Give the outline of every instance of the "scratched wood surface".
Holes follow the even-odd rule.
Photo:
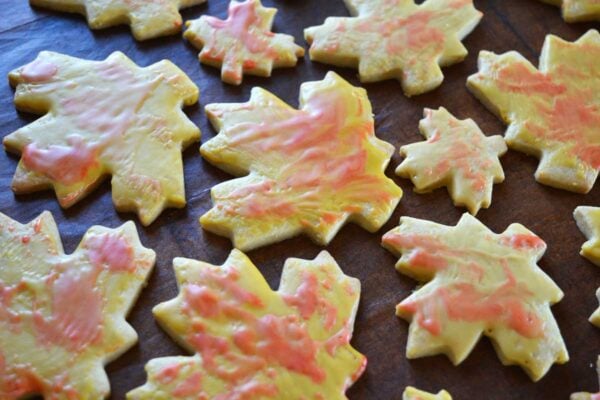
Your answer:
[[[573,221],[572,212],[577,205],[600,205],[600,184],[587,195],[573,194],[537,184],[532,177],[538,161],[511,150],[502,160],[507,181],[495,187],[492,207],[477,216],[494,231],[503,231],[511,222],[520,222],[545,239],[549,247],[540,264],[565,292],[564,300],[552,308],[570,351],[571,361],[564,366],[554,366],[546,377],[534,385],[519,367],[502,367],[488,339],[483,339],[463,364],[456,368],[443,356],[407,361],[405,351],[408,324],[394,316],[394,305],[410,293],[416,283],[393,270],[396,259],[379,245],[382,234],[396,225],[401,214],[454,225],[464,210],[453,207],[444,188],[427,195],[413,194],[411,182],[395,177],[392,172],[401,160],[396,154],[387,172],[406,192],[394,215],[379,233],[371,234],[354,225],[346,225],[327,248],[347,274],[361,279],[363,291],[352,345],[368,356],[368,370],[347,394],[352,399],[399,399],[406,384],[430,390],[447,389],[458,399],[566,399],[573,390],[597,390],[597,380],[591,365],[600,350],[600,331],[586,321],[595,306],[594,291],[600,283],[600,270],[577,254],[584,239]],[[297,68],[275,71],[271,79],[247,78],[239,88],[221,83],[218,70],[200,65],[196,59],[197,51],[178,36],[137,43],[125,27],[90,32],[83,17],[30,8],[25,0],[0,0],[0,76],[34,59],[40,50],[51,50],[100,61],[117,49],[144,66],[168,57],[197,83],[201,91],[200,105],[185,110],[202,129],[204,142],[215,135],[203,114],[203,106],[212,102],[245,102],[253,85],[265,87],[292,105],[297,105],[298,88],[303,81],[320,80],[331,67],[301,60]],[[444,106],[460,118],[472,117],[488,135],[502,133],[506,128],[465,89],[465,78],[476,70],[477,53],[483,49],[501,52],[516,50],[536,63],[545,35],[551,32],[571,41],[598,24],[565,24],[557,9],[534,0],[475,0],[476,6],[485,13],[482,22],[465,41],[470,53],[465,62],[444,70],[446,82],[434,92],[410,99],[404,97],[396,81],[365,85],[374,108],[377,136],[397,146],[422,139],[416,128],[424,107]],[[184,153],[187,208],[166,211],[147,229],[137,224],[144,244],[158,251],[157,267],[129,318],[140,337],[139,344],[107,367],[114,399],[122,399],[127,391],[145,382],[144,364],[151,358],[185,353],[155,323],[150,312],[153,305],[176,296],[177,289],[170,262],[178,255],[221,264],[231,249],[230,241],[201,230],[197,220],[210,206],[209,188],[232,177],[205,162],[194,145]],[[66,250],[72,252],[87,228],[98,223],[114,228],[135,215],[115,213],[110,196],[110,185],[105,183],[75,207],[62,211],[51,192],[15,197],[9,187],[18,159],[0,151],[0,211],[22,222],[31,220],[44,210],[50,210],[57,220]],[[294,35],[298,43],[305,44],[301,35],[304,27],[320,24],[326,16],[348,15],[342,0],[264,0],[265,5],[279,7],[274,30]],[[289,257],[313,258],[322,249],[303,236],[248,253],[273,287],[277,287],[284,260]],[[5,80],[0,86],[0,136],[4,136],[37,118],[31,115],[16,113],[12,101],[13,91]],[[185,20],[205,14],[226,16],[226,0],[210,0],[183,13]],[[359,84],[354,70],[333,68],[352,83]]]

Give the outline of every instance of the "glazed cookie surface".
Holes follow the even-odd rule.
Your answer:
[[[231,238],[236,248],[246,250],[283,240],[303,232],[320,244],[327,245],[348,219],[371,231],[379,229],[388,219],[402,196],[402,190],[384,175],[384,171],[394,151],[394,146],[375,137],[372,110],[365,90],[353,86],[332,71],[321,81],[304,83],[300,88],[300,110],[292,108],[269,92],[259,88],[253,88],[249,102],[232,104],[210,104],[205,108],[210,121],[219,134],[201,146],[202,156],[213,164],[233,174],[246,176],[219,184],[212,189],[213,208],[201,217],[200,222],[205,229]]]
[[[596,20],[600,20],[600,1],[596,0],[540,0],[540,1],[561,7],[563,18],[568,22],[575,22]]]
[[[480,21],[482,14],[474,8],[472,0],[428,0],[418,6],[413,0],[344,0],[352,17],[328,17],[322,25],[305,29],[305,37],[311,46],[309,52],[311,60],[344,67],[358,68],[361,82],[370,82],[392,79],[400,80],[406,96],[416,95],[432,90],[440,85],[444,78],[440,66],[448,66],[463,60],[467,54],[467,50],[460,41],[469,34]]]
[[[135,211],[144,225],[152,223],[166,207],[184,207],[185,197],[181,150],[200,138],[200,131],[181,111],[182,106],[195,104],[198,99],[198,88],[182,71],[169,61],[162,61],[141,69],[120,52],[115,52],[103,61],[89,61],[51,52],[41,52],[33,62],[9,73],[10,84],[16,87],[15,104],[18,110],[45,115],[36,121],[6,136],[3,142],[6,150],[22,155],[11,186],[16,193],[26,193],[53,188],[62,207],[70,207],[84,197],[109,175],[112,175],[113,201],[118,211]]]
[[[76,399],[100,399],[108,396],[111,388],[103,366],[123,353],[137,341],[137,334],[125,319],[146,281],[154,265],[155,253],[141,245],[134,224],[129,222],[116,229],[94,226],[86,232],[78,248],[70,255],[64,254],[57,227],[50,213],[46,212],[24,226],[0,213],[0,399],[15,400],[25,398],[33,394],[40,394],[47,399],[65,400]]]
[[[232,1],[229,6],[227,19],[223,20],[210,16],[203,16],[198,19],[186,22],[187,29],[183,35],[196,47],[202,49],[198,57],[201,62],[221,69],[221,78],[224,82],[237,85],[241,84],[244,74],[270,77],[273,68],[295,66],[299,57],[304,56],[304,49],[294,43],[294,38],[286,34],[275,34],[270,31],[277,9],[263,7],[260,0],[247,0],[242,2]]]
[[[288,399],[346,399],[345,390],[360,377],[366,365],[366,358],[351,347],[350,342],[360,295],[360,282],[343,274],[336,262],[327,252],[321,252],[314,260],[288,259],[284,266],[279,291],[273,292],[259,271],[243,253],[234,249],[223,266],[216,266],[193,260],[178,258],[173,261],[180,292],[177,298],[155,306],[154,313],[159,322],[171,336],[195,355],[154,359],[147,364],[148,383],[127,394],[129,400],[162,399],[247,399],[251,398]]]
[[[177,33],[181,30],[182,18],[179,12],[181,8],[190,7],[204,2],[207,0],[30,0],[30,4],[60,11],[82,14],[87,18],[89,26],[93,29],[99,29],[122,24],[130,24],[133,35],[138,40],[144,40]]]
[[[583,245],[581,248],[580,254],[596,265],[600,266],[600,207],[580,206],[574,210],[574,217],[579,228],[588,240]],[[589,320],[593,324],[600,327],[600,307],[592,315]],[[600,302],[600,287],[595,294]]]
[[[455,205],[464,206],[475,216],[481,207],[486,208],[491,204],[493,184],[504,181],[504,173],[498,158],[508,150],[502,136],[486,137],[472,119],[458,120],[443,107],[438,110],[425,109],[423,118],[419,124],[419,129],[426,141],[402,146],[399,153],[405,158],[396,170],[396,174],[402,177],[411,179],[417,192],[427,192],[446,185]]]
[[[410,322],[406,355],[409,359],[445,353],[454,364],[459,364],[467,357],[483,334],[491,339],[503,365],[520,365],[534,381],[541,379],[555,362],[561,364],[568,361],[568,353],[550,307],[562,299],[563,293],[558,287],[536,264],[545,251],[546,245],[540,238],[519,224],[512,224],[501,234],[495,234],[470,214],[464,214],[456,226],[451,227],[424,220],[402,217],[398,227],[383,236],[383,246],[401,257],[396,266],[397,270],[424,284],[396,307],[396,314]]]
[[[509,125],[505,137],[508,147],[541,158],[535,176],[538,182],[558,188],[576,192],[588,193],[596,181],[600,166],[600,65],[597,61],[600,56],[600,34],[595,30],[591,30],[574,42],[567,42],[553,35],[547,35],[541,54],[539,70],[521,55],[514,51],[498,55],[483,50],[479,56],[479,72],[468,78],[468,88],[487,107]]]
[[[404,390],[402,400],[452,400],[452,398],[448,392],[444,390],[441,391],[436,394],[429,393],[409,386]]]
[[[570,400],[596,400],[600,399],[600,392],[599,392],[595,394],[590,393],[586,393],[580,392],[582,393],[575,393],[571,395]],[[600,357],[599,355],[597,362],[597,372],[599,376],[599,380],[600,378]]]

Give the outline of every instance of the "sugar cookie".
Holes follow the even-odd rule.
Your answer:
[[[580,254],[595,264],[600,266],[600,207],[578,206],[574,212],[574,217],[579,228],[588,239],[583,245],[581,249]],[[592,315],[589,320],[593,324],[600,327],[600,307]],[[596,293],[596,294],[600,303],[600,287]]]
[[[402,400],[452,400],[452,398],[448,392],[444,390],[441,391],[436,394],[433,394],[423,391],[417,389],[409,386],[404,390]]]
[[[540,0],[543,2],[561,7],[564,20],[568,22],[576,22],[597,20],[600,21],[600,1],[596,0]]]

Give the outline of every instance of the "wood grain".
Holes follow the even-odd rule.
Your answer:
[[[596,306],[593,290],[600,284],[600,270],[577,254],[584,238],[577,229],[571,214],[576,205],[600,205],[600,184],[587,195],[573,194],[537,184],[532,177],[538,161],[511,150],[502,160],[507,180],[494,188],[493,206],[477,216],[494,231],[502,231],[512,222],[522,223],[547,241],[549,248],[540,265],[566,293],[563,301],[552,308],[570,350],[571,362],[554,368],[536,385],[517,367],[502,367],[488,339],[483,339],[464,363],[456,368],[443,356],[410,361],[404,358],[408,324],[394,316],[394,306],[414,289],[416,283],[394,271],[395,258],[379,245],[382,234],[396,225],[401,214],[454,225],[464,210],[455,208],[444,188],[427,195],[413,194],[411,182],[395,177],[392,172],[401,160],[396,154],[387,172],[406,192],[393,217],[379,233],[371,234],[354,225],[345,226],[328,248],[347,274],[361,279],[363,292],[352,344],[368,356],[369,364],[365,374],[348,393],[351,399],[399,399],[406,384],[430,390],[447,389],[458,399],[566,399],[573,390],[597,390],[597,380],[591,365],[599,351],[599,332],[586,319]],[[0,27],[0,75],[5,76],[12,69],[33,60],[40,50],[53,50],[88,59],[103,59],[115,50],[121,50],[142,66],[167,58],[173,61],[201,87],[201,104],[185,111],[202,128],[204,142],[215,135],[201,109],[210,102],[245,102],[252,86],[261,86],[296,106],[299,86],[303,81],[320,80],[331,67],[302,60],[296,69],[276,70],[271,79],[246,77],[241,87],[229,86],[220,82],[218,70],[198,64],[195,50],[178,36],[136,43],[125,26],[92,32],[82,17],[30,8],[24,0],[0,0],[2,11]],[[571,41],[598,24],[564,24],[557,8],[532,0],[475,0],[477,8],[485,13],[483,21],[465,41],[470,53],[465,62],[444,70],[445,83],[433,92],[410,99],[403,97],[399,83],[392,81],[366,85],[375,112],[377,135],[398,147],[421,139],[416,128],[424,107],[445,107],[459,118],[473,118],[487,135],[502,133],[506,128],[465,89],[465,78],[476,70],[477,53],[483,49],[501,52],[515,49],[536,64],[545,35],[551,32]],[[127,391],[145,382],[144,363],[155,357],[185,353],[154,323],[151,307],[176,295],[177,290],[170,262],[178,255],[222,264],[230,250],[230,241],[202,231],[196,219],[210,208],[209,188],[231,177],[202,160],[195,145],[184,153],[188,208],[166,211],[147,229],[137,223],[144,244],[158,251],[157,268],[129,318],[140,337],[139,344],[107,367],[115,399],[122,399]],[[108,182],[70,210],[61,210],[51,192],[15,197],[9,187],[18,158],[0,152],[0,211],[22,222],[31,220],[46,208],[55,215],[67,251],[73,251],[86,229],[94,223],[114,227],[136,216],[114,212]],[[274,30],[294,35],[301,44],[303,27],[319,24],[328,16],[348,14],[341,0],[264,0],[265,5],[279,7]],[[321,249],[303,236],[248,253],[274,288],[278,285],[284,260],[289,257],[313,258]],[[0,86],[0,135],[5,135],[33,120],[34,116],[16,113],[12,102],[13,90],[5,83]],[[185,20],[208,14],[226,17],[226,0],[210,0],[207,4],[184,11]],[[356,71],[333,68],[352,83],[358,85]]]

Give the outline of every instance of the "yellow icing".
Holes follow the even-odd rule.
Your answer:
[[[311,60],[344,67],[358,68],[361,82],[370,82],[388,79],[396,79],[401,82],[404,92],[408,96],[417,95],[434,89],[443,82],[443,74],[439,66],[448,66],[463,60],[467,54],[467,50],[460,41],[469,34],[480,21],[482,14],[474,8],[472,0],[428,0],[418,5],[412,0],[344,0],[352,17],[328,17],[323,25],[307,28],[304,33],[306,39],[311,45],[309,52]]]
[[[198,19],[186,22],[187,29],[183,35],[195,46],[202,49],[199,55],[200,62],[216,67],[221,69],[221,77],[224,82],[237,85],[241,84],[244,73],[254,75],[269,77],[273,68],[295,66],[299,57],[304,56],[304,49],[294,43],[294,38],[286,34],[272,34],[271,29],[276,12],[276,8],[264,8],[259,0],[247,0],[242,2],[232,1],[229,6],[229,17],[224,21],[211,16],[203,16]]]
[[[140,41],[162,36],[174,34],[181,30],[182,20],[179,9],[189,7],[205,2],[207,0],[68,0],[29,0],[32,5],[66,12],[82,14],[87,18],[89,26],[93,29],[100,29],[122,24],[129,24],[135,38]]]
[[[116,229],[94,226],[87,231],[75,252],[69,255],[64,254],[56,224],[49,212],[44,212],[34,221],[23,225],[0,213],[0,320],[0,397],[4,400],[19,399],[38,393],[49,399],[65,400],[76,399],[100,399],[108,396],[110,387],[103,365],[119,356],[137,341],[136,331],[124,320],[146,282],[154,264],[156,253],[141,246],[134,224],[129,222]]]
[[[424,109],[425,118],[420,121],[419,128],[421,133],[428,141],[401,146],[400,153],[405,159],[396,170],[396,174],[402,177],[411,179],[417,192],[427,192],[446,185],[456,206],[465,205],[474,216],[480,208],[487,208],[491,203],[493,184],[504,181],[504,174],[498,158],[507,151],[506,144],[501,136],[486,137],[472,119],[460,121],[453,116],[445,109],[441,108],[438,110]]]
[[[300,88],[300,110],[292,108],[270,93],[260,88],[253,88],[249,102],[234,104],[209,104],[206,109],[209,119],[219,134],[201,146],[201,153],[205,159],[232,174],[246,176],[216,185],[211,191],[214,207],[199,219],[205,229],[231,238],[236,248],[247,250],[286,239],[301,233],[306,233],[319,244],[327,244],[347,220],[355,222],[371,232],[379,229],[388,219],[402,196],[402,191],[383,173],[394,150],[392,145],[375,137],[371,106],[365,90],[351,85],[335,73],[331,72],[321,81],[304,83]]]
[[[557,6],[561,7],[563,18],[568,22],[575,22],[596,20],[600,20],[600,1],[596,0],[540,0],[540,1]]]
[[[555,362],[561,364],[568,361],[568,353],[549,306],[561,300],[563,293],[557,286],[536,264],[547,248],[544,242],[520,224],[512,224],[501,234],[495,234],[470,214],[464,214],[455,228],[427,221],[406,217],[401,218],[399,226],[383,236],[383,246],[401,257],[396,266],[397,270],[425,284],[396,307],[397,315],[410,322],[406,354],[409,359],[445,353],[455,365],[466,358],[483,334],[491,339],[502,363],[508,365],[516,364],[522,367],[534,381],[541,379]]]
[[[19,110],[46,115],[36,121],[4,137],[4,145],[8,151],[22,154],[12,185],[14,192],[23,193],[53,188],[62,207],[69,207],[85,196],[109,175],[112,175],[113,200],[118,211],[136,211],[143,225],[148,225],[167,207],[184,207],[185,197],[181,150],[200,138],[200,131],[181,111],[182,106],[195,104],[198,99],[198,88],[182,71],[169,61],[164,60],[145,68],[140,68],[120,52],[115,52],[103,61],[89,61],[51,52],[41,52],[34,62],[9,73],[11,85],[16,86],[15,103]]]
[[[436,394],[432,394],[409,386],[404,391],[402,400],[452,400],[451,396],[446,390],[442,390]]]
[[[600,68],[597,62],[600,52],[600,34],[595,30],[591,30],[574,42],[567,42],[553,35],[547,35],[541,54],[539,70],[521,55],[514,51],[498,55],[483,50],[479,56],[479,72],[468,78],[467,86],[476,97],[493,112],[509,125],[505,135],[508,147],[541,158],[535,177],[538,182],[565,190],[586,193],[593,187],[600,167]]]
[[[280,288],[276,292],[271,290],[259,271],[243,253],[234,249],[223,266],[216,266],[194,260],[178,258],[173,261],[180,292],[178,297],[154,307],[154,314],[161,325],[176,341],[195,355],[188,357],[170,357],[151,360],[147,365],[148,383],[128,393],[127,398],[131,400],[156,399],[270,398],[275,399],[345,399],[345,391],[361,374],[366,364],[366,358],[349,345],[360,294],[360,282],[356,279],[345,276],[333,258],[324,250],[314,260],[288,259],[284,266]],[[262,329],[264,321],[280,321],[277,328]]]
[[[580,393],[575,393],[570,396],[570,400],[598,400],[600,397],[600,392],[594,394],[586,392],[582,392]],[[599,355],[597,362],[597,367],[596,369],[600,380],[600,357]]]
[[[600,207],[580,206],[574,210],[574,217],[579,228],[584,234],[588,240],[582,245],[580,254],[595,264],[600,266]],[[600,307],[592,315],[589,320],[593,324],[600,327]],[[600,287],[596,293],[596,294],[600,302]]]

